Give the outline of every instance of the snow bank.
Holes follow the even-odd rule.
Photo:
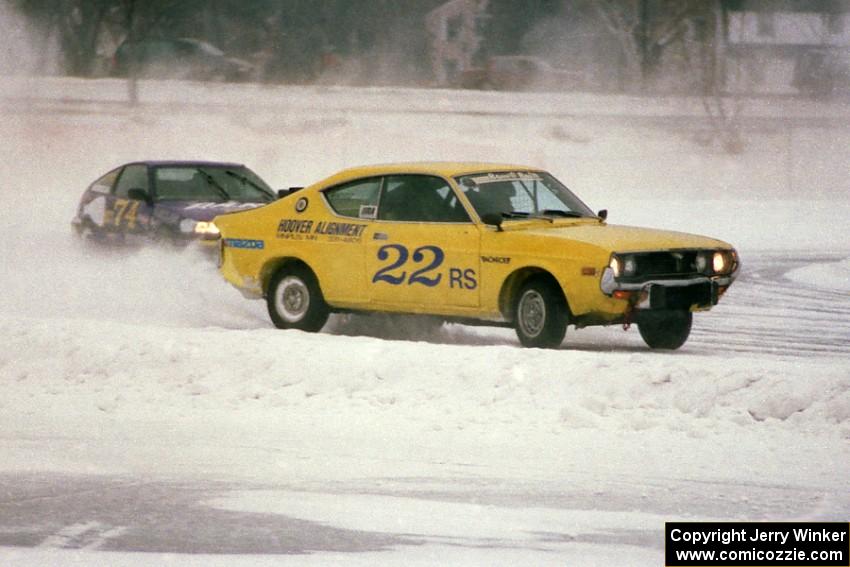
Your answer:
[[[715,356],[665,356],[654,353],[612,353],[526,350],[513,346],[460,346],[270,330],[185,329],[98,321],[5,318],[0,323],[5,348],[0,361],[7,382],[4,404],[14,408],[15,400],[37,395],[45,405],[62,404],[70,397],[76,398],[76,411],[130,412],[151,405],[180,412],[195,408],[264,411],[283,409],[289,414],[334,414],[340,422],[356,422],[362,414],[385,411],[403,421],[433,428],[487,428],[502,421],[515,430],[595,428],[630,431],[656,428],[700,434],[734,431],[741,427],[784,427],[826,434],[850,429],[850,388],[846,369],[827,363],[735,359],[731,365],[723,352]]]

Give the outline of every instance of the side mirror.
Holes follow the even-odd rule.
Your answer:
[[[481,216],[481,221],[486,225],[495,226],[498,231],[502,231],[501,226],[503,221],[503,217],[501,213],[487,213]]]
[[[279,199],[283,198],[296,192],[304,188],[305,187],[291,187],[287,189],[278,189],[276,193]]]
[[[607,219],[608,215],[608,211],[607,209],[603,209],[598,211],[597,216],[598,216],[600,220],[604,221]]]
[[[143,201],[149,205],[153,202],[147,191],[139,188],[133,188],[128,191],[128,198],[132,200]]]

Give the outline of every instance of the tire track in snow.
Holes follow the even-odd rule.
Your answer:
[[[784,277],[791,269],[815,263],[839,261],[846,258],[846,254],[832,254],[792,255],[783,251],[746,256],[743,272],[719,305],[709,313],[697,314],[689,345],[739,352],[798,358],[829,357],[850,358],[850,301],[847,295],[837,291],[794,283]]]
[[[124,527],[111,527],[96,521],[72,524],[45,538],[38,547],[43,548],[64,548],[94,550],[99,549],[111,539],[121,536],[128,529]]]

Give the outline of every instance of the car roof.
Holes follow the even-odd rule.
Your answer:
[[[325,185],[343,182],[359,178],[375,176],[405,174],[426,174],[447,177],[478,173],[506,171],[537,171],[541,169],[523,165],[481,162],[402,162],[398,163],[366,165],[345,169],[323,180],[318,184]]]
[[[118,167],[132,165],[145,165],[151,167],[244,167],[244,164],[232,162],[199,161],[193,160],[144,160],[140,161],[129,162]]]

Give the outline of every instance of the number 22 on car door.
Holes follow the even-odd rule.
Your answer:
[[[387,179],[377,222],[371,223],[366,245],[367,279],[372,303],[390,306],[430,305],[477,306],[479,301],[478,288],[478,267],[479,233],[451,192],[451,188],[442,180],[420,176],[396,176]],[[415,191],[420,191],[418,195],[410,196]]]

